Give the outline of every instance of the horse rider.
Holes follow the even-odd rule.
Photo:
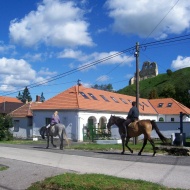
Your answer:
[[[135,121],[139,120],[139,111],[136,105],[136,103],[134,100],[132,103],[132,106],[128,113],[128,115],[125,122],[123,123],[124,131],[124,135],[128,136],[127,135],[127,128],[130,123]]]
[[[49,131],[49,127],[54,125],[60,123],[60,119],[58,113],[58,111],[55,111],[51,118],[51,123],[46,126],[46,127]],[[45,136],[45,130],[44,130],[41,135],[44,136]]]
[[[55,111],[51,118],[51,123],[45,127],[48,128],[49,128],[49,127],[54,125],[60,123],[60,119],[58,113],[58,111]]]

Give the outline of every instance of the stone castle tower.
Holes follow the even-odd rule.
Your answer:
[[[158,75],[158,68],[156,63],[154,62],[151,63],[147,61],[143,63],[142,69],[143,70],[139,71],[139,81],[149,78],[150,78],[154,77]],[[129,85],[131,85],[135,83],[136,79],[136,74],[135,72],[134,77],[132,77],[129,81]]]

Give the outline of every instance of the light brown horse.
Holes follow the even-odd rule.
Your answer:
[[[150,135],[151,135],[152,130],[155,129],[156,132],[163,143],[167,143],[167,139],[163,135],[158,128],[154,120],[140,120],[133,123],[133,125],[129,126],[127,129],[127,137],[123,126],[123,122],[126,121],[124,118],[116,117],[118,116],[113,116],[111,115],[107,125],[108,132],[111,133],[111,126],[115,124],[116,125],[118,126],[120,135],[122,140],[122,144],[123,150],[120,154],[124,154],[125,150],[125,146],[128,148],[131,153],[133,153],[133,151],[128,145],[129,139],[133,137],[137,137],[142,134],[144,134],[144,142],[142,147],[138,155],[141,155],[142,152],[147,143],[147,139],[150,142],[153,148],[153,155],[154,157],[156,153],[156,149],[154,143],[154,142]],[[125,141],[126,139],[126,143]]]

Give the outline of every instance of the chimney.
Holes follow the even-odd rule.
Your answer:
[[[40,96],[36,95],[36,102],[40,102]]]

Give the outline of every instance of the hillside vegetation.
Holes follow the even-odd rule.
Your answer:
[[[187,68],[181,69],[174,72],[168,72],[164,74],[160,74],[157,76],[153,78],[146,79],[142,81],[139,82],[139,89],[140,97],[143,98],[151,99],[160,98],[172,98],[190,108],[190,95],[187,90],[190,90],[190,67]],[[134,96],[136,96],[136,85],[134,84],[132,85],[126,86],[126,87],[117,91],[119,93]]]

